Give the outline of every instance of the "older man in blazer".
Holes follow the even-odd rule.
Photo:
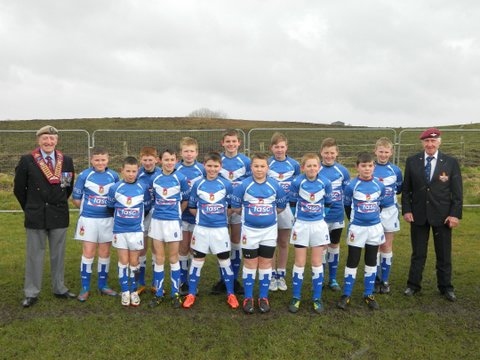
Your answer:
[[[439,151],[441,140],[441,132],[435,128],[431,128],[424,131],[420,137],[423,145],[424,151],[408,158],[406,164],[404,175],[405,175],[402,191],[402,211],[405,221],[410,223],[411,242],[412,248],[411,262],[405,295],[412,296],[421,290],[422,275],[427,257],[428,241],[430,232],[432,228],[436,258],[437,287],[442,295],[449,301],[456,301],[456,296],[451,282],[452,270],[451,256],[452,238],[452,229],[458,225],[462,215],[463,193],[462,178],[458,160]]]
[[[72,194],[74,178],[74,168],[72,159],[56,149],[58,138],[58,130],[52,126],[46,125],[36,132],[38,147],[29,153],[22,156],[15,170],[14,193],[24,212],[25,219],[24,223],[27,237],[24,292],[25,298],[22,303],[22,307],[30,307],[36,303],[41,289],[44,258],[47,239],[49,245],[52,289],[56,297],[65,299],[77,297],[64,285],[64,260],[66,241],[66,234],[69,223],[69,211],[67,198]]]

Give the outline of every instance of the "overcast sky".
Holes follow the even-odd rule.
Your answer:
[[[363,1],[279,0],[129,0],[0,0],[0,119],[44,119],[92,117],[155,117],[186,116],[195,109],[204,108],[222,112],[235,119],[297,121],[327,124],[338,120],[351,125],[386,126],[437,126],[480,122],[480,2],[476,0],[367,0]]]

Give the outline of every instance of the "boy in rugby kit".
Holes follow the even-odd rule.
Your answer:
[[[277,132],[272,135],[270,148],[273,155],[268,160],[269,171],[268,176],[274,178],[282,187],[288,196],[291,182],[294,178],[300,174],[300,164],[295,160],[287,155],[288,145],[288,141],[285,135]],[[276,253],[273,258],[272,265],[273,270],[269,290],[274,291],[280,290],[284,291],[288,290],[285,278],[286,274],[286,268],[288,257],[288,251],[290,235],[293,223],[293,215],[291,211],[284,211],[278,214],[278,236]]]
[[[328,273],[329,279],[328,284],[328,288],[334,291],[340,291],[341,288],[336,279],[339,261],[340,249],[340,242],[342,231],[344,227],[344,190],[350,180],[350,176],[348,170],[342,165],[336,161],[337,157],[339,153],[336,141],[332,138],[327,138],[322,141],[320,152],[321,160],[321,165],[320,174],[330,180],[332,187],[331,205],[328,212],[324,218],[329,228],[330,242],[327,247],[326,258],[325,264],[328,263]]]
[[[270,312],[268,294],[272,269],[271,262],[275,251],[278,232],[277,221],[277,212],[282,212],[286,208],[287,197],[282,187],[273,179],[268,177],[268,154],[254,154],[252,158],[252,176],[244,180],[233,189],[232,202],[232,210],[241,215],[242,224],[241,233],[242,250],[244,259],[243,274],[243,282],[245,293],[243,304],[244,313],[251,314],[255,312],[255,306],[253,296],[253,292],[257,270],[259,274],[259,291],[258,306],[261,313]]]
[[[189,137],[183,137],[180,142],[180,149],[181,161],[177,163],[175,167],[177,171],[185,175],[187,179],[190,189],[196,181],[204,178],[205,174],[205,166],[197,161],[198,151],[198,143],[196,139]],[[182,225],[183,237],[179,246],[179,259],[181,271],[180,284],[180,288],[179,292],[181,296],[188,295],[188,273],[191,261],[190,250],[190,244],[193,230],[195,226],[195,218],[187,207],[182,214]]]
[[[143,220],[146,213],[150,210],[151,204],[151,196],[148,187],[137,180],[139,166],[136,158],[129,156],[124,159],[121,171],[122,180],[111,186],[108,193],[107,206],[113,209],[114,217],[113,234],[113,246],[118,250],[118,274],[121,291],[121,304],[124,306],[140,306],[140,298],[137,291],[137,284],[139,269],[139,255],[144,246],[144,233]]]
[[[225,151],[221,154],[222,160],[222,167],[220,171],[220,175],[232,183],[233,188],[239,185],[243,180],[251,175],[251,167],[250,169],[251,160],[243,154],[238,152],[241,143],[240,136],[237,130],[233,129],[229,129],[223,135],[221,144]],[[229,218],[229,228],[231,244],[231,260],[234,277],[234,286],[236,294],[243,294],[243,289],[239,281],[237,280],[240,269],[242,257],[240,240],[241,226],[241,217],[237,214],[233,212]],[[213,286],[211,294],[220,294],[225,292],[225,285],[222,278]]]
[[[370,309],[377,310],[379,306],[373,294],[376,274],[376,260],[378,248],[385,240],[380,214],[381,209],[384,205],[385,188],[383,184],[373,177],[374,166],[374,155],[365,152],[358,155],[356,165],[358,176],[352,180],[345,189],[345,209],[350,220],[347,236],[348,254],[344,277],[343,293],[336,307],[345,310],[349,304],[355,281],[358,266],[363,248],[365,248],[364,260],[365,264],[364,285],[364,290],[363,294],[364,300]]]
[[[206,172],[206,177],[195,182],[191,191],[188,206],[189,210],[195,215],[196,223],[193,232],[191,244],[193,255],[189,273],[189,293],[184,300],[183,308],[191,308],[195,302],[201,271],[208,253],[216,254],[227,291],[227,302],[232,309],[238,308],[239,304],[234,292],[233,275],[230,258],[230,241],[228,231],[228,214],[230,210],[230,199],[232,191],[232,186],[230,182],[218,175],[222,165],[220,153],[209,153],[205,158],[204,164]]]
[[[98,277],[98,288],[101,295],[117,296],[117,293],[108,286],[108,276],[110,261],[110,249],[113,238],[113,217],[111,212],[107,207],[107,197],[110,187],[120,180],[118,173],[108,168],[109,155],[105,149],[97,147],[92,150],[90,161],[92,166],[80,173],[73,188],[72,201],[75,206],[81,210],[77,225],[74,239],[82,241],[82,254],[80,267],[81,283],[81,289],[77,299],[82,302],[86,301],[90,294],[90,284],[93,264],[96,251],[98,248],[98,263],[97,267]]]
[[[138,180],[143,183],[149,188],[153,202],[153,190],[151,186],[152,179],[158,175],[162,170],[157,165],[158,161],[158,155],[157,151],[154,147],[146,146],[141,148],[140,153],[140,160],[141,166],[138,175]],[[140,268],[138,280],[138,288],[137,292],[140,294],[144,292],[146,287],[145,275],[146,273],[146,256],[148,249],[148,243],[149,241],[148,232],[151,220],[152,212],[150,212],[145,216],[144,223],[144,249],[141,251],[139,259],[140,264]],[[152,245],[151,251],[152,253],[152,273],[155,261],[155,253]],[[152,291],[156,291],[153,286],[153,275],[152,278]]]
[[[402,173],[399,167],[391,163],[390,159],[393,154],[393,143],[387,137],[383,137],[377,140],[375,147],[376,163],[373,176],[385,185],[385,192],[384,207],[382,208],[380,216],[385,236],[385,243],[380,245],[377,257],[377,273],[375,285],[375,292],[382,294],[386,294],[390,293],[389,277],[393,255],[393,245],[394,233],[400,231],[399,214],[397,200],[397,195],[401,193],[403,180]]]
[[[162,170],[160,174],[153,179],[152,185],[153,189],[154,201],[152,208],[153,213],[149,231],[149,235],[153,240],[153,246],[155,250],[154,281],[156,292],[154,297],[149,304],[150,307],[158,306],[163,300],[165,251],[166,247],[169,255],[171,284],[170,293],[173,307],[178,309],[181,305],[181,301],[179,293],[180,279],[180,269],[178,249],[179,249],[179,244],[182,239],[181,216],[187,206],[190,189],[186,177],[174,169],[177,162],[177,156],[175,151],[167,149],[161,153],[161,162]]]
[[[302,157],[301,164],[303,173],[293,180],[290,187],[289,198],[290,205],[295,211],[295,221],[289,242],[295,246],[295,262],[292,272],[292,298],[288,310],[293,313],[298,312],[300,305],[302,287],[308,247],[311,247],[312,287],[312,296],[313,310],[317,313],[323,312],[323,306],[321,298],[323,283],[323,254],[326,246],[330,241],[328,226],[324,219],[331,202],[332,186],[328,179],[319,174],[320,162],[318,155],[311,153],[307,153]]]

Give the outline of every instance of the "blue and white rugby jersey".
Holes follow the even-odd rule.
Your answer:
[[[385,164],[381,164],[375,163],[375,168],[373,173],[374,177],[384,184],[385,188],[385,207],[389,207],[397,204],[397,199],[396,195],[401,193],[403,178],[401,171],[399,167],[389,162]]]
[[[265,182],[261,183],[257,183],[252,177],[248,177],[233,189],[232,201],[232,208],[242,208],[242,223],[247,226],[257,228],[264,228],[277,224],[277,208],[284,209],[287,203],[287,197],[285,192],[281,186],[274,179],[267,177]]]
[[[330,206],[332,202],[331,198],[332,194],[332,186],[330,181],[325,177],[319,174],[317,176],[315,180],[310,180],[303,174],[294,179],[290,187],[289,202],[296,202],[295,218],[306,221],[315,221],[324,219],[325,215],[325,206]]]
[[[138,172],[137,179],[138,180],[143,183],[149,188],[151,196],[152,204],[153,202],[153,189],[151,186],[153,179],[154,178],[159,175],[162,171],[160,167],[156,166],[153,171],[149,172],[146,171],[144,167],[140,167]]]
[[[224,178],[231,182],[234,188],[244,179],[251,176],[251,160],[245,154],[239,153],[233,157],[228,157],[223,153],[221,154],[222,162],[222,167],[220,171],[220,175]]]
[[[174,170],[171,174],[167,175],[162,172],[158,176],[154,178],[152,183],[154,199],[152,207],[153,211],[152,215],[152,219],[165,220],[181,220],[182,213],[181,204],[184,201],[188,201],[190,190],[186,177],[182,174]]]
[[[342,222],[344,219],[344,191],[350,180],[350,176],[348,170],[342,165],[336,162],[329,166],[322,164],[319,174],[330,180],[332,187],[331,205],[328,213],[325,218],[326,223]]]
[[[107,200],[109,188],[119,181],[119,174],[113,170],[106,168],[104,172],[98,172],[92,167],[91,167],[81,172],[77,178],[73,189],[72,198],[76,200],[81,200],[80,211],[80,216],[88,218],[105,218],[113,216],[107,207]]]
[[[287,156],[285,160],[282,161],[278,160],[272,155],[268,160],[268,167],[269,165],[268,175],[276,180],[282,187],[287,194],[290,190],[290,185],[294,178],[301,174],[300,164],[296,160],[292,158]]]
[[[228,217],[227,210],[230,204],[232,191],[232,187],[231,183],[219,176],[213,180],[209,180],[205,178],[194,183],[190,194],[188,206],[190,208],[197,209],[195,221],[196,224],[207,227],[228,227]]]
[[[151,203],[150,193],[147,186],[140,182],[128,183],[122,180],[110,187],[108,194],[107,206],[110,208],[114,208],[114,222],[113,233],[144,232],[143,221],[146,212],[150,211]]]
[[[206,175],[204,165],[197,161],[196,161],[191,165],[185,165],[182,160],[175,165],[175,170],[185,175],[190,189],[196,181],[203,179]],[[184,211],[182,215],[182,220],[187,222],[191,224],[195,224],[195,218],[190,212],[187,207]]]
[[[374,178],[367,180],[362,180],[356,176],[345,189],[345,206],[351,206],[352,209],[350,217],[350,223],[361,226],[369,226],[377,224],[381,222],[380,217],[380,207],[384,207],[385,186],[381,182]]]

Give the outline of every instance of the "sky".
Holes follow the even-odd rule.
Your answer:
[[[181,0],[0,0],[0,120],[93,118],[102,117],[183,117],[200,108],[207,108],[233,119],[310,122],[324,124],[340,121],[352,126],[397,127],[438,126],[480,122],[480,4],[477,0],[345,0],[330,1],[318,0]]]

